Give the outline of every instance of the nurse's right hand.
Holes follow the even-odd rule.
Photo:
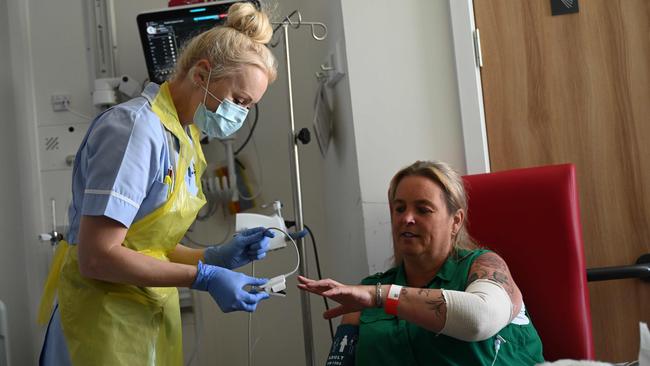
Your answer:
[[[206,264],[199,261],[197,269],[197,277],[190,288],[209,292],[212,297],[223,312],[241,311],[254,312],[259,302],[268,298],[270,296],[265,292],[249,292],[243,289],[246,286],[261,286],[269,280],[251,277],[244,274],[220,267]]]

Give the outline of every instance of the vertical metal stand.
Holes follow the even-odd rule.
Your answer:
[[[288,24],[284,23],[283,26],[285,53],[286,58],[290,121],[289,142],[291,172],[292,180],[294,210],[296,226],[296,231],[304,230],[302,203],[300,172],[298,149],[298,145],[296,137],[292,87],[291,70],[288,30]],[[304,291],[300,291],[304,344],[306,363],[309,366],[314,366],[313,343],[313,332],[311,320],[311,310],[309,294]],[[297,242],[300,256],[299,274],[303,276],[307,276],[308,270],[303,238],[299,238]]]
[[[294,211],[296,226],[296,231],[304,230],[300,173],[297,135],[295,129],[295,124],[291,70],[290,52],[288,31],[290,25],[295,28],[299,28],[301,24],[309,24],[312,28],[312,36],[317,40],[321,40],[325,39],[327,32],[327,28],[323,23],[303,22],[299,12],[295,11],[283,19],[285,21],[278,23],[273,23],[278,25],[274,31],[281,27],[283,31],[287,73],[290,130],[289,133],[289,148],[291,157],[290,162],[292,181]],[[314,354],[313,335],[310,300],[308,292],[300,291],[304,345],[306,362],[305,365],[310,366],[315,366]],[[308,268],[304,245],[304,241],[301,237],[297,242],[300,260],[299,269],[299,274],[303,276],[307,276]],[[324,28],[324,36],[317,36],[314,31],[314,25]],[[292,15],[297,15],[297,21],[291,19]]]

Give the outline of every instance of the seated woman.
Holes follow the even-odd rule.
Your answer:
[[[398,172],[393,178],[388,192],[395,263],[394,268],[363,279],[362,285],[348,286],[329,279],[317,281],[299,276],[299,288],[334,300],[341,305],[324,313],[325,318],[342,317],[326,365],[533,365],[543,361],[541,341],[525,310],[521,294],[504,261],[500,256],[473,243],[464,226],[467,204],[463,183],[458,174],[445,163],[418,161]]]

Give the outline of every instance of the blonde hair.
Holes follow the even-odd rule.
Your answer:
[[[242,65],[252,65],[258,67],[266,73],[269,83],[273,82],[277,75],[277,61],[266,45],[272,39],[273,31],[268,15],[264,12],[258,10],[250,3],[234,3],[229,9],[226,23],[222,26],[217,26],[196,36],[184,47],[176,67],[175,76],[184,77],[195,72],[202,72],[206,78],[208,73],[193,67],[200,59],[208,59],[212,68],[211,78],[218,79],[229,77],[241,71]]]
[[[467,214],[467,198],[463,182],[460,176],[451,166],[446,163],[437,161],[416,161],[416,162],[398,171],[392,179],[390,183],[388,194],[389,204],[391,205],[395,198],[397,188],[402,179],[408,176],[418,176],[430,179],[441,188],[443,197],[449,214],[452,215],[460,210]],[[476,249],[478,247],[467,231],[465,224],[467,220],[465,214],[465,219],[455,236],[452,239],[452,245],[454,249]],[[394,249],[395,264],[399,265],[402,259],[397,254]]]

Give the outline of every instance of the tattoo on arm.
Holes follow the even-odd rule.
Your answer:
[[[431,311],[432,310],[435,312],[436,316],[441,317],[442,315],[443,305],[445,305],[445,301],[444,297],[441,293],[438,297],[430,300],[426,300],[425,303],[430,306],[429,307]]]
[[[406,287],[402,287],[401,291],[400,292],[400,296],[402,296],[406,298],[408,293],[408,291]]]
[[[421,288],[418,291],[418,295],[424,295],[426,297],[430,296],[429,295],[429,289]]]
[[[497,282],[502,284],[506,284],[508,281],[508,277],[506,274],[499,272],[495,271],[494,273],[493,271],[493,279]]]
[[[469,285],[471,283],[480,278],[486,278],[489,276],[488,275],[487,271],[480,269],[479,269],[471,273],[470,274],[467,284]]]
[[[478,279],[489,279],[501,284],[510,296],[513,296],[515,289],[514,282],[511,277],[507,266],[504,260],[494,253],[486,253],[477,258],[472,265],[471,273],[468,277],[467,285],[468,285]]]

